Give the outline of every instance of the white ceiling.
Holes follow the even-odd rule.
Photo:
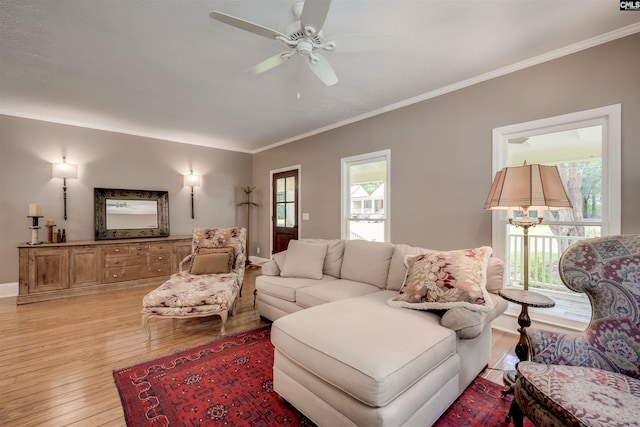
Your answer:
[[[393,35],[395,44],[391,51],[325,54],[341,81],[335,86],[325,87],[298,57],[256,77],[243,71],[284,50],[282,44],[209,19],[209,11],[216,10],[283,32],[293,19],[291,0],[0,0],[0,113],[246,152],[253,152],[331,128],[585,48],[640,31],[640,12],[619,11],[619,1],[607,0],[333,0],[323,30],[325,38],[340,34],[377,33]]]

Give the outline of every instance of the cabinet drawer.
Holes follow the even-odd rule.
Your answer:
[[[129,249],[128,245],[120,245],[116,246],[103,246],[102,251],[104,256],[111,256],[116,255],[114,256],[123,255],[128,255],[129,253]]]
[[[171,252],[151,252],[148,256],[149,264],[159,264],[166,263],[170,264],[171,260]]]
[[[171,256],[170,252],[158,252],[156,253],[148,253],[150,254],[137,253],[133,255],[115,256],[105,256],[104,261],[104,268],[126,267],[131,266],[135,266],[155,264],[167,262],[170,262]]]
[[[136,244],[132,244],[128,245],[129,247],[129,254],[146,253],[150,252],[149,251],[150,244],[148,243],[140,243]]]
[[[103,247],[103,253],[105,256],[109,256],[116,255],[114,256],[126,255],[145,254],[149,252],[150,243],[141,243],[137,244],[124,244],[120,245],[108,246]]]
[[[136,266],[120,268],[113,268],[105,270],[104,275],[104,283],[112,283],[133,280],[149,278],[161,276],[167,276],[171,274],[171,268],[170,264],[167,263],[163,264],[158,264],[147,266]]]
[[[171,251],[172,247],[171,243],[163,242],[159,242],[155,243],[149,243],[149,252],[153,253],[154,252],[164,252]]]
[[[105,256],[104,261],[104,268],[123,267],[131,266],[148,265],[147,255],[138,255],[112,256]]]

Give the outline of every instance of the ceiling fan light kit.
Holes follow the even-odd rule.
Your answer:
[[[288,35],[252,22],[247,21],[218,11],[213,11],[209,14],[212,19],[261,36],[277,40],[285,44],[290,50],[275,55],[259,63],[246,71],[255,75],[262,73],[278,66],[285,62],[296,53],[306,59],[310,69],[325,85],[331,86],[339,82],[338,78],[331,64],[318,51],[340,52],[369,51],[390,46],[384,41],[389,37],[382,35],[370,35],[359,34],[336,36],[339,41],[323,39],[322,28],[324,24],[331,4],[331,0],[309,0],[305,2],[298,2],[293,5],[293,13],[297,20],[288,26],[287,31]],[[338,49],[343,42],[345,49]]]

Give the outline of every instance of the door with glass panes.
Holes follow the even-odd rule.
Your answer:
[[[273,253],[277,253],[286,250],[290,240],[298,239],[298,169],[275,173],[272,181],[273,195],[273,205],[272,209],[273,215]]]

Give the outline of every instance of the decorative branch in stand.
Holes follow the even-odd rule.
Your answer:
[[[251,187],[247,186],[242,188],[246,195],[246,201],[238,204],[237,206],[241,206],[246,205],[246,256],[245,265],[249,266],[250,262],[249,257],[250,248],[249,250],[250,242],[250,208],[259,206],[260,205],[251,201],[251,192],[257,187]]]

